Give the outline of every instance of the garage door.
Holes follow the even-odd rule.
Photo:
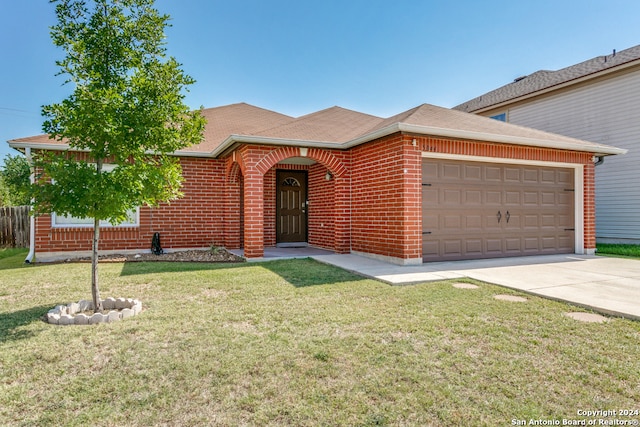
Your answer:
[[[422,167],[422,203],[423,261],[437,261],[564,253],[574,253],[574,169],[458,161],[424,159]]]

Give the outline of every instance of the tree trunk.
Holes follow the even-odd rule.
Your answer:
[[[91,277],[92,281],[92,296],[94,308],[94,312],[99,312],[103,310],[102,300],[100,298],[100,294],[98,284],[98,247],[100,228],[100,220],[96,218],[94,220],[94,230],[92,250],[92,273]]]

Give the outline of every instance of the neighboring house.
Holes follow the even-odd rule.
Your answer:
[[[429,261],[562,253],[593,253],[595,248],[594,219],[594,157],[624,153],[620,149],[517,126],[466,113],[425,104],[386,119],[336,107],[295,118],[242,103],[203,110],[208,122],[203,143],[175,153],[180,159],[185,180],[182,199],[156,208],[141,207],[126,225],[102,228],[101,248],[105,250],[149,249],[154,231],[161,234],[163,248],[189,248],[219,245],[230,249],[243,248],[246,258],[262,258],[265,247],[309,245],[341,253],[356,253],[400,264],[416,264]],[[89,250],[91,246],[91,226],[80,221],[53,215],[36,217],[35,245],[38,252]],[[9,141],[11,147],[22,151],[65,150],[69,147],[43,135]]]
[[[495,118],[511,123],[605,144],[629,150],[629,154],[608,159],[596,168],[596,233],[598,241],[605,242],[640,243],[640,184],[638,170],[640,162],[640,45],[625,50],[596,58],[556,71],[538,71],[455,107],[458,110]]]

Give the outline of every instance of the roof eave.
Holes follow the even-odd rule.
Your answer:
[[[570,80],[535,91],[503,101],[473,110],[467,111],[470,113],[479,114],[496,109],[502,108],[507,106],[524,100],[542,95],[596,78],[604,76],[636,66],[640,64],[640,59],[636,59],[613,67],[598,71]]]
[[[545,139],[503,135],[481,132],[450,129],[400,123],[398,128],[404,132],[445,137],[461,139],[473,140],[540,147],[541,148],[547,148],[586,152],[592,153],[598,156],[625,154],[628,150],[615,147],[597,145],[590,147],[568,141],[553,141]]]
[[[255,144],[277,146],[292,146],[312,148],[345,150],[398,132],[403,132],[452,138],[531,146],[574,151],[589,152],[599,156],[603,156],[625,154],[628,150],[615,147],[598,145],[586,146],[568,141],[554,141],[546,139],[504,135],[489,133],[402,123],[395,123],[343,143],[292,139],[233,134],[226,138],[220,145],[210,152],[178,151],[172,155],[188,157],[206,157],[215,158],[225,155],[240,144]],[[66,144],[49,144],[9,141],[9,145],[13,148],[18,149],[29,147],[37,149],[63,151],[71,148]]]

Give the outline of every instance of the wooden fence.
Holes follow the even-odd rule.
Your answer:
[[[7,247],[28,247],[29,243],[30,223],[29,206],[21,206],[17,207],[0,207],[0,248]]]

